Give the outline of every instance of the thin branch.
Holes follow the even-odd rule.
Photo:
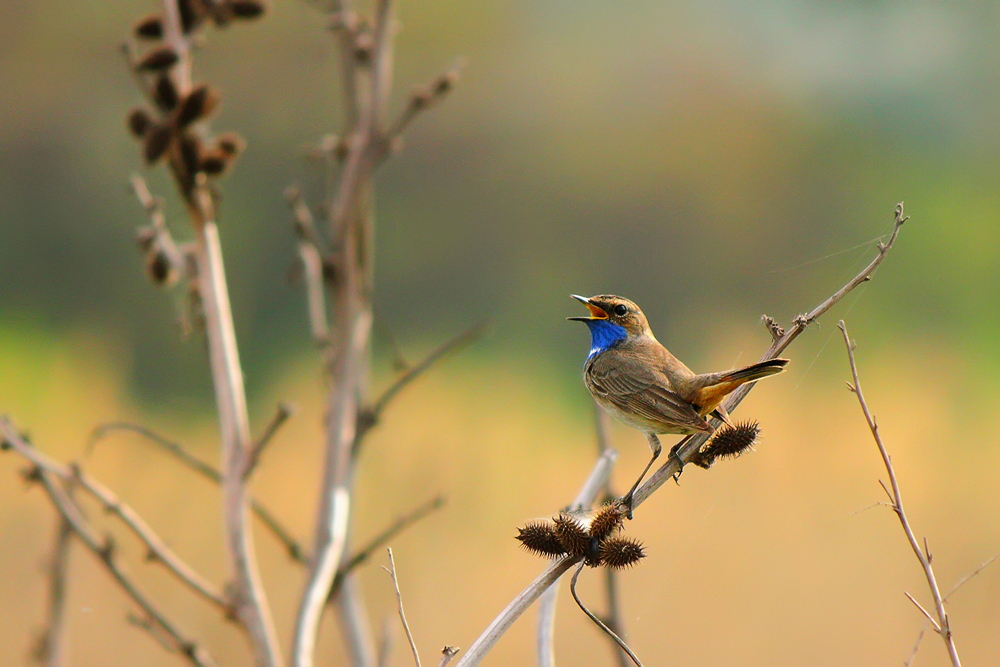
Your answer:
[[[946,603],[950,597],[966,583],[985,569],[999,558],[1000,558],[1000,553],[997,553],[986,560],[971,572],[961,578],[943,598]]]
[[[88,451],[93,449],[97,442],[107,434],[114,431],[130,431],[143,436],[169,454],[175,457],[185,466],[217,484],[221,484],[222,475],[216,468],[189,453],[183,446],[143,426],[127,422],[111,422],[99,426],[94,430],[88,443]],[[251,510],[258,518],[282,544],[293,560],[307,565],[310,559],[301,545],[267,507],[251,496],[250,501]]]
[[[326,308],[325,276],[324,269],[327,263],[326,254],[320,235],[315,227],[312,215],[299,188],[290,186],[286,191],[286,198],[294,214],[296,234],[299,239],[298,250],[303,267],[303,273],[311,332],[316,343],[323,349],[330,344],[329,323]]]
[[[446,667],[457,654],[460,650],[460,647],[444,646],[441,652],[442,654],[442,658],[437,667]]]
[[[940,633],[942,630],[939,624],[931,615],[912,595],[905,591],[904,590],[904,595],[910,600],[925,617],[932,626],[936,632]]]
[[[265,448],[269,443],[278,430],[290,416],[294,415],[294,409],[291,405],[284,403],[279,403],[275,415],[269,423],[257,441],[254,443],[247,456],[246,464],[243,473],[243,479],[248,480],[253,473]]]
[[[394,522],[374,537],[362,548],[346,561],[340,568],[337,573],[331,590],[330,599],[334,599],[344,581],[345,577],[366,561],[375,551],[381,548],[404,530],[444,506],[446,499],[443,495],[438,495],[406,514],[397,518]]]
[[[536,649],[538,667],[555,667],[555,615],[559,589],[559,585],[557,581],[543,593],[539,600]]]
[[[637,667],[643,667],[641,662],[623,640],[609,628],[583,604],[576,591],[576,586],[579,575],[584,567],[585,563],[581,562],[576,569],[571,579],[570,590],[574,599],[580,608],[591,620],[609,636],[613,639],[620,649],[625,652]]]
[[[336,608],[341,632],[350,655],[349,665],[356,667],[376,665],[380,657],[372,641],[374,637],[369,622],[369,617],[361,591],[359,578],[354,571],[345,575],[341,583],[340,594],[332,601]]]
[[[909,593],[905,594],[924,614],[935,625],[935,630],[942,638],[948,651],[953,667],[960,667],[960,660],[954,642],[948,618],[932,566],[929,550],[920,546],[911,528],[904,509],[899,486],[890,457],[885,448],[875,420],[865,400],[861,386],[854,354],[855,344],[850,340],[846,326],[842,319],[838,325],[842,332],[847,352],[853,378],[854,391],[886,468],[892,490],[893,507],[909,543],[923,570],[933,599],[937,618],[936,621]]]
[[[79,487],[86,491],[100,503],[104,511],[115,515],[143,542],[148,551],[148,559],[160,562],[185,585],[226,613],[230,613],[230,606],[220,591],[181,559],[167,545],[138,514],[135,510],[121,500],[109,489],[85,473],[76,465],[65,466],[48,457],[26,442],[6,418],[0,417],[0,435],[9,446],[39,469],[59,479],[62,483]]]
[[[72,526],[65,517],[59,516],[55,542],[48,568],[49,584],[47,623],[38,641],[35,657],[48,667],[61,667],[66,664],[65,621],[66,593],[71,537],[73,533]],[[72,499],[72,484],[66,484],[66,495]]]
[[[400,590],[395,567],[392,549],[388,548],[387,550],[390,568],[383,567],[390,575],[393,583],[397,600],[399,616],[410,646],[414,659],[416,667],[421,667],[421,660],[410,629],[406,619]]]
[[[356,452],[360,447],[362,441],[367,432],[377,424],[383,412],[392,400],[407,386],[427,371],[435,364],[452,353],[458,351],[476,341],[481,337],[487,326],[487,322],[480,322],[455,336],[437,347],[418,363],[408,368],[375,400],[371,407],[361,413],[353,447]]]
[[[910,654],[904,663],[904,667],[911,667],[919,650],[923,638],[930,624],[926,623],[919,633]]]
[[[500,637],[541,593],[572,566],[572,558],[564,557],[555,561],[534,581],[511,601],[507,606],[490,624],[460,661],[457,667],[471,667],[479,663]],[[828,311],[854,288],[869,279],[891,249],[906,218],[903,214],[903,206],[901,202],[896,209],[894,226],[889,241],[878,245],[876,257],[855,277],[808,313],[797,317],[792,325],[763,355],[762,360],[774,359],[797,338],[809,324]],[[686,462],[690,460],[707,438],[703,436],[687,436],[676,445],[677,457],[671,456],[634,494],[633,507],[637,507],[668,480],[674,477],[680,470],[680,461]],[[732,393],[723,407],[731,414],[748,393],[754,383],[742,386]]]
[[[58,466],[54,467],[32,447],[23,441],[20,435],[6,418],[0,418],[0,435],[4,444],[16,450],[33,464],[36,478],[40,480],[54,506],[73,531],[88,549],[95,554],[123,590],[150,619],[169,636],[174,649],[188,659],[191,663],[200,667],[209,667],[217,664],[203,647],[183,635],[129,577],[110,537],[100,538],[96,533],[73,500],[62,486],[68,477],[56,473]]]
[[[382,619],[382,629],[378,649],[377,662],[376,667],[388,667],[393,645],[392,628],[391,617],[387,616]]]
[[[527,609],[536,600],[579,560],[571,556],[564,556],[553,561],[530,585],[514,598],[477,639],[460,660],[456,667],[471,667],[479,664],[500,638]],[[596,501],[601,490],[606,484],[617,456],[615,450],[606,450],[595,465],[574,502],[574,506],[588,507]]]

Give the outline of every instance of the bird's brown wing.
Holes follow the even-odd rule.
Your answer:
[[[659,372],[640,364],[630,364],[627,360],[616,359],[607,352],[594,358],[587,372],[589,389],[597,396],[605,399],[627,414],[633,414],[643,419],[669,426],[681,426],[699,431],[712,432],[711,426],[701,417],[693,406],[668,387],[669,381]]]

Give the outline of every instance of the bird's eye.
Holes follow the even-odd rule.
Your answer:
[[[614,313],[618,316],[625,316],[628,311],[627,307],[623,304],[619,304],[614,307]]]

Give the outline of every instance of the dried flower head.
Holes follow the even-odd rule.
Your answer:
[[[166,253],[160,247],[154,247],[146,254],[146,267],[147,273],[153,283],[157,285],[167,285],[173,283],[176,279],[176,273]]]
[[[163,156],[170,144],[173,135],[172,128],[168,125],[153,125],[146,130],[145,137],[145,141],[143,151],[147,164],[152,164],[156,162]]]
[[[159,39],[163,37],[163,25],[161,16],[158,14],[151,14],[139,20],[136,24],[134,30],[137,37],[141,39]]]
[[[602,540],[608,537],[622,527],[627,511],[623,504],[618,500],[613,500],[600,508],[594,516],[589,527],[589,532],[592,537]]]
[[[590,536],[578,520],[567,514],[562,513],[553,520],[555,533],[565,552],[576,557],[583,556],[587,553],[590,543]]]
[[[201,159],[202,153],[201,140],[195,135],[191,133],[184,133],[180,139],[180,151],[185,169],[192,184],[194,181],[194,174],[198,173],[201,169]]]
[[[165,111],[172,111],[177,105],[179,97],[176,87],[167,72],[161,72],[158,76],[152,92],[153,99],[159,108]]]
[[[599,548],[599,563],[612,569],[622,569],[632,566],[645,556],[644,550],[641,543],[629,537],[619,536],[602,541]]]
[[[718,429],[712,437],[701,449],[691,462],[700,467],[709,468],[718,458],[735,458],[752,449],[760,432],[759,422],[747,420],[736,424],[733,426],[725,425]]]
[[[177,114],[177,123],[179,127],[184,127],[208,116],[218,105],[220,99],[216,90],[207,84],[202,84],[193,88],[184,98],[181,102]]]
[[[200,171],[210,176],[214,176],[219,175],[225,172],[233,161],[233,157],[225,153],[218,149],[212,149],[205,152],[200,159]]]
[[[239,155],[245,147],[245,142],[239,135],[233,132],[227,132],[217,136],[215,142],[215,148],[220,151],[231,157],[235,157]]]
[[[182,30],[186,35],[196,29],[204,20],[208,13],[203,0],[179,0],[178,5],[181,20]]]
[[[537,555],[552,557],[564,555],[566,551],[559,540],[554,527],[552,523],[545,521],[533,521],[518,529],[517,541],[519,540],[524,548]]]
[[[138,61],[135,68],[139,71],[160,71],[168,69],[178,62],[178,55],[174,49],[168,46],[161,46],[150,51]]]
[[[137,138],[143,138],[152,124],[152,120],[146,110],[139,108],[135,108],[129,113],[128,120],[128,125],[130,132]]]
[[[260,0],[229,0],[228,4],[231,12],[234,17],[240,19],[255,19],[262,15],[266,9],[266,5]]]

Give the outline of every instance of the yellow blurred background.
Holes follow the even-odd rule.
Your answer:
[[[903,663],[925,622],[902,591],[928,602],[922,575],[877,482],[885,473],[854,397],[843,387],[850,374],[835,320],[844,317],[858,340],[861,379],[897,469],[911,522],[928,539],[943,590],[1000,550],[1000,450],[997,441],[1000,358],[994,341],[1000,303],[998,7],[873,3],[482,2],[401,2],[397,78],[399,97],[463,56],[468,62],[453,97],[418,120],[378,181],[377,388],[390,382],[388,330],[411,362],[472,321],[492,319],[487,338],[442,363],[398,397],[368,441],[361,460],[353,542],[362,543],[398,515],[441,492],[448,505],[392,541],[407,613],[426,662],[446,643],[466,647],[545,564],[519,549],[512,535],[527,519],[550,516],[573,498],[595,459],[593,414],[578,374],[589,342],[568,293],[620,292],[641,304],[660,340],[698,372],[754,361],[770,341],[758,318],[766,312],[784,323],[815,305],[860,270],[902,199],[912,217],[878,274],[793,344],[789,372],[759,385],[735,416],[760,419],[763,435],[756,452],[666,485],[638,511],[627,531],[646,543],[648,558],[620,577],[627,640],[647,665],[878,665]],[[179,298],[149,286],[131,237],[144,216],[126,188],[127,176],[143,167],[123,117],[140,100],[116,47],[150,3],[0,3],[0,383],[0,405],[46,454],[82,464],[140,511],[181,555],[220,585],[225,579],[217,490],[131,434],[110,435],[89,455],[85,443],[96,424],[121,420],[141,422],[213,462],[219,457],[211,391],[200,338],[183,339],[176,324]],[[295,247],[282,190],[297,181],[315,196],[319,178],[302,156],[320,135],[337,130],[335,49],[317,8],[298,1],[275,3],[262,21],[209,34],[196,56],[196,73],[221,88],[224,104],[212,127],[240,131],[249,147],[223,188],[222,235],[255,428],[260,431],[280,400],[300,408],[271,444],[252,488],[307,546],[311,541],[321,438],[322,392],[319,363],[309,339],[300,286],[288,278]],[[24,462],[7,452],[0,457],[0,664],[24,664],[44,619],[45,566],[57,523],[41,491],[20,480]],[[93,558],[76,545],[69,587],[70,665],[181,665],[125,620],[132,607]],[[121,547],[137,579],[225,665],[249,659],[243,639],[122,536]],[[1000,565],[971,579],[949,603],[958,649],[967,665],[995,664],[1000,653]],[[267,588],[286,648],[304,575],[258,523],[255,534]],[[564,665],[613,664],[609,646],[562,588],[557,621],[557,658]],[[373,626],[388,618],[396,642],[392,665],[411,664],[381,555],[361,571]],[[534,609],[505,636],[485,665],[534,665]],[[620,453],[614,486],[624,490],[649,456],[642,434],[616,424],[611,436]],[[179,237],[187,231],[163,173],[147,173]],[[926,635],[914,665],[946,665],[940,639]],[[341,664],[337,628],[330,622],[320,645],[324,664]],[[587,571],[580,586],[584,601],[603,610],[599,572]]]

